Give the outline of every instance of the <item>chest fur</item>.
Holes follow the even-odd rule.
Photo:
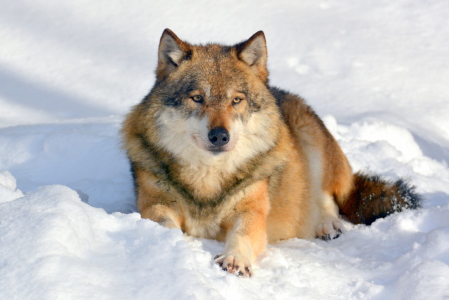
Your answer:
[[[231,196],[226,197],[224,201],[213,207],[209,206],[194,205],[186,203],[183,203],[184,209],[184,218],[183,230],[188,234],[197,237],[224,240],[226,234],[232,227],[232,225],[238,216],[238,212],[236,209],[237,205],[244,199],[247,189],[242,189]]]

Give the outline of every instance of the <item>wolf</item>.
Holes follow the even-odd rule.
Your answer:
[[[215,257],[215,261],[227,272],[246,277],[253,275],[252,265],[259,254],[263,252],[267,244],[291,238],[313,239],[317,237],[328,240],[339,236],[343,230],[340,214],[353,223],[371,224],[376,219],[404,209],[420,207],[421,198],[405,180],[388,181],[375,176],[359,173],[353,174],[349,162],[334,138],[314,111],[301,97],[269,85],[268,80],[266,38],[261,30],[247,40],[231,46],[216,44],[194,45],[180,39],[169,29],[165,29],[160,39],[155,83],[148,95],[127,115],[122,128],[123,144],[129,158],[135,185],[138,209],[142,216],[169,228],[178,228],[190,236],[225,241],[224,251]]]

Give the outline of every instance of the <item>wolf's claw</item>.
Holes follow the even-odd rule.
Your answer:
[[[242,257],[238,256],[224,255],[219,254],[215,256],[214,260],[223,270],[240,277],[251,277],[253,272],[252,273],[252,268],[249,262]],[[244,265],[244,268],[240,267]]]

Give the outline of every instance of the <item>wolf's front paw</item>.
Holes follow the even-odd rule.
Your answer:
[[[253,272],[250,262],[246,259],[241,256],[237,255],[233,256],[234,255],[229,255],[217,254],[214,259],[215,261],[223,270],[235,275],[240,276],[247,277],[251,277]]]
[[[337,218],[333,216],[327,216],[322,218],[322,220],[318,225],[316,229],[316,234],[318,238],[325,240],[330,240],[339,237],[343,230],[343,225],[341,221]]]

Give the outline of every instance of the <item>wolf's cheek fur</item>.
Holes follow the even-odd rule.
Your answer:
[[[208,151],[207,134],[208,136],[207,123],[207,119],[205,118],[199,119],[195,117],[190,117],[186,120],[187,124],[187,130],[195,142],[196,145],[201,149],[205,151]]]
[[[159,139],[158,143],[160,147],[166,149],[175,156],[187,157],[195,153],[187,153],[195,146],[190,134],[188,133],[187,119],[174,109],[172,108],[167,108],[159,114],[156,120]]]
[[[250,158],[259,153],[267,151],[274,146],[276,139],[276,133],[274,129],[273,120],[272,116],[264,112],[260,111],[251,114],[246,123],[247,124],[242,125],[240,139],[240,141],[236,148],[236,151],[240,152],[242,156],[246,159]]]

